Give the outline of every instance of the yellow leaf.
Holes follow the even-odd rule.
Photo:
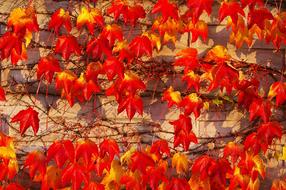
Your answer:
[[[187,172],[189,168],[189,164],[187,156],[181,153],[177,153],[173,155],[172,162],[172,167],[175,168],[176,168],[177,173],[181,174]]]
[[[205,58],[205,61],[209,62],[212,61],[218,62],[222,61],[223,62],[230,59],[231,57],[228,53],[226,48],[225,47],[220,45],[217,45],[210,50],[208,52]]]
[[[131,157],[136,150],[136,147],[134,146],[132,146],[129,150],[124,153],[120,158],[120,162],[123,164],[124,163],[129,164],[130,160]]]
[[[111,164],[111,168],[109,172],[105,170],[106,175],[104,177],[101,183],[105,185],[105,189],[112,189],[112,186],[119,183],[120,181],[121,176],[123,175],[124,171],[118,160],[113,160]]]
[[[286,161],[286,146],[283,146],[282,151],[282,155],[278,158],[281,160],[282,160]]]
[[[16,158],[15,150],[9,147],[0,147],[0,157],[3,158],[7,159]]]

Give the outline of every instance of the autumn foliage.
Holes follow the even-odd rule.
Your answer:
[[[143,98],[154,78],[176,75],[185,86],[183,90],[167,84],[160,95],[160,100],[166,103],[169,109],[176,109],[180,114],[168,123],[172,129],[172,140],[154,139],[150,145],[133,145],[125,146],[108,137],[99,143],[84,136],[75,140],[67,139],[59,139],[50,144],[47,150],[30,152],[26,155],[23,164],[18,163],[18,158],[12,137],[0,132],[0,189],[9,190],[28,189],[18,180],[17,173],[26,172],[34,184],[42,190],[57,189],[82,189],[89,190],[116,189],[139,190],[143,189],[162,190],[257,190],[266,176],[266,167],[265,158],[273,143],[279,141],[285,132],[285,126],[274,117],[276,111],[285,107],[286,98],[285,65],[279,70],[274,70],[270,67],[235,59],[223,45],[217,44],[204,53],[193,47],[191,43],[201,42],[207,44],[209,32],[208,22],[202,18],[210,17],[216,7],[218,22],[224,24],[229,33],[229,41],[237,48],[247,45],[250,49],[256,41],[271,43],[278,52],[286,42],[286,13],[278,6],[273,13],[264,0],[231,0],[227,1],[201,0],[174,1],[170,0],[146,1],[111,0],[104,8],[99,8],[104,1],[87,0],[83,1],[70,1],[69,8],[63,7],[49,14],[46,30],[52,32],[54,36],[49,52],[41,57],[35,65],[37,81],[47,86],[54,85],[61,98],[66,100],[70,107],[94,100],[99,93],[112,98],[117,102],[117,114],[124,113],[129,120],[143,115],[145,102]],[[227,104],[240,109],[251,124],[242,132],[232,134],[234,138],[221,147],[218,155],[214,156],[204,152],[197,154],[195,146],[202,142],[193,129],[193,122],[210,109],[219,109]],[[26,6],[13,9],[7,17],[6,30],[0,37],[0,60],[10,61],[14,67],[30,59],[26,49],[43,43],[35,40],[35,35],[41,31],[38,20],[39,13],[35,7],[36,1],[30,0]],[[39,109],[31,105],[12,116],[9,122],[18,129],[21,136],[25,136],[30,127],[37,137],[40,127]],[[175,46],[173,60],[167,63],[155,58],[168,46]],[[286,190],[286,178],[273,180],[271,190]],[[259,79],[265,75],[271,75],[275,79],[264,92],[264,85]],[[6,101],[6,88],[0,87],[0,101]],[[178,47],[176,43],[183,39],[188,47],[183,49]],[[285,145],[279,159],[286,160],[286,150]],[[164,68],[158,72],[154,72],[160,65]],[[103,85],[102,78],[107,81]],[[70,68],[70,64],[77,67]]]

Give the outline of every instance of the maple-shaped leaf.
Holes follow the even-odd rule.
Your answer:
[[[181,94],[179,91],[174,91],[173,87],[171,86],[166,90],[165,90],[163,94],[162,99],[163,100],[168,102],[168,106],[169,108],[173,106],[174,105],[178,106],[181,102],[182,101]]]
[[[130,120],[134,117],[135,113],[136,112],[140,114],[141,116],[143,113],[143,102],[141,97],[137,95],[131,95],[129,96],[128,96],[119,102],[118,111],[118,113],[120,113],[124,110],[126,110],[127,115]]]
[[[6,101],[5,91],[4,91],[3,87],[0,86],[0,101]]]
[[[195,92],[199,92],[200,84],[200,76],[194,73],[194,71],[187,71],[186,73],[185,71],[183,78],[182,76],[182,80],[187,82],[187,88],[188,90],[192,88],[192,87],[197,91]]]
[[[252,80],[241,80],[236,88],[237,88],[238,92],[237,96],[238,104],[244,106],[247,110],[254,99],[258,98],[258,93],[259,81],[255,79],[250,79]]]
[[[85,165],[88,166],[91,162],[91,161],[97,157],[99,153],[98,152],[98,148],[96,144],[93,141],[89,140],[80,140],[82,141],[78,141],[75,148],[75,156],[76,160],[83,158]]]
[[[140,57],[144,55],[146,55],[150,57],[152,56],[152,44],[149,38],[143,35],[142,36],[138,36],[133,39],[129,45],[130,50],[137,56],[135,57]]]
[[[7,26],[10,27],[12,27],[14,32],[17,33],[26,33],[26,29],[27,30],[31,32],[34,32],[39,30],[39,26],[37,22],[37,19],[34,8],[30,6],[26,7],[28,8],[17,8],[11,11],[10,15],[8,18]]]
[[[41,179],[45,176],[47,164],[46,156],[42,153],[39,151],[34,151],[29,153],[25,160],[24,167],[29,169],[29,174],[31,179],[33,179],[35,176],[37,172],[38,172],[41,177]]]
[[[78,15],[76,25],[78,29],[80,29],[85,25],[86,25],[88,29],[91,34],[94,34],[94,28],[97,24],[98,25],[102,27],[104,26],[104,20],[102,15],[101,14],[100,10],[95,8],[90,8],[82,7],[81,10],[80,14]]]
[[[74,82],[77,78],[77,77],[72,71],[68,70],[63,70],[65,71],[59,72],[57,73],[56,80],[55,78],[56,84],[55,82],[56,89],[61,89],[62,91],[61,96],[66,98],[71,106],[73,105],[74,101],[73,90],[73,86]]]
[[[191,115],[189,114],[194,113],[196,119],[197,118],[200,116],[200,111],[203,107],[203,102],[201,98],[195,93],[191,93],[191,94],[183,98],[183,99],[180,104],[180,107],[184,108],[185,111],[184,112],[185,115]]]
[[[101,36],[97,37],[99,38],[94,38],[89,41],[86,47],[86,52],[88,55],[89,56],[95,59],[102,59],[105,57],[103,56],[110,57],[112,56],[112,49],[109,44],[109,42],[105,37]]]
[[[41,186],[41,190],[44,190],[57,189],[61,187],[62,187],[62,182],[61,178],[62,174],[62,170],[56,166],[54,165],[48,165],[46,169],[46,173],[42,180]]]
[[[254,100],[253,100],[249,107],[249,111],[250,115],[249,116],[249,120],[252,121],[257,117],[260,117],[264,122],[268,122],[272,112],[271,109],[271,103],[267,100],[263,100],[262,98],[258,98]]]
[[[145,174],[148,167],[156,166],[154,160],[150,156],[143,152],[137,151],[133,153],[130,159],[130,163],[128,167],[133,171],[137,170],[141,172],[143,174]]]
[[[106,171],[105,174],[104,178],[102,179],[101,184],[105,185],[105,189],[120,189],[120,180],[124,173],[123,167],[121,166],[119,161],[117,160],[113,160],[111,164],[110,170]]]
[[[197,137],[196,136],[192,131],[186,132],[182,130],[174,134],[174,147],[176,147],[180,145],[180,143],[183,147],[186,152],[189,148],[191,142],[196,143],[198,143]]]
[[[54,159],[58,167],[62,167],[67,161],[73,162],[75,157],[75,150],[73,145],[71,141],[69,140],[61,140],[59,141],[55,141],[49,148],[47,152],[47,162],[48,162],[52,159]]]
[[[121,41],[123,40],[123,34],[122,30],[120,26],[115,24],[111,24],[113,25],[106,25],[103,29],[103,30],[100,35],[104,38],[105,38],[109,41],[109,45],[112,47],[115,43],[116,40]]]
[[[129,45],[127,41],[128,40],[124,40],[122,41],[117,41],[115,44],[115,45],[112,50],[114,54],[115,53],[118,54],[118,60],[121,61],[126,61],[127,64],[133,63],[131,62],[134,60],[135,56],[133,52],[133,50],[132,52],[130,48],[129,50]]]
[[[265,21],[268,20],[273,20],[273,18],[274,18],[272,14],[268,9],[263,7],[263,8],[254,9],[250,9],[249,13],[248,14],[248,28],[252,28],[251,27],[256,24],[261,30],[263,30],[265,26]]]
[[[216,45],[216,46],[209,50],[206,55],[204,59],[207,62],[212,62],[221,63],[229,60],[231,57],[228,53],[227,49],[224,46],[220,45]]]
[[[274,138],[276,138],[281,139],[282,135],[282,127],[280,123],[273,121],[275,122],[269,122],[261,124],[257,130],[257,136],[259,140],[261,143],[261,148],[265,153],[269,145],[271,145]]]
[[[74,54],[79,55],[81,54],[81,49],[78,43],[76,38],[74,36],[70,35],[65,35],[58,37],[56,44],[55,51],[56,53],[60,53],[65,60],[69,59],[70,55],[74,53]]]
[[[174,18],[172,19],[178,20],[178,9],[176,5],[172,3],[169,2],[169,0],[158,0],[156,4],[154,6],[152,10],[152,14],[160,12],[162,14],[162,18],[161,22],[163,23],[167,21],[169,17]]]
[[[90,100],[92,95],[98,93],[96,92],[100,92],[100,87],[91,80],[87,81],[84,73],[81,73],[80,77],[74,81],[73,88],[74,88],[74,92],[73,96],[77,97],[77,99],[81,102],[83,102],[85,100],[89,101]]]
[[[9,32],[5,32],[0,38],[0,46],[1,56],[1,60],[8,58],[11,54],[11,59],[13,59],[12,56],[12,54],[16,55],[20,55],[22,54],[24,50],[22,48],[22,43],[21,39],[17,34]],[[17,60],[11,62],[14,64],[18,63],[17,62]]]
[[[217,170],[218,169],[217,164],[217,163],[214,159],[207,155],[205,155],[198,157],[194,162],[193,167],[192,165],[192,170],[193,174],[198,174],[200,175],[200,179],[203,180],[207,178],[208,176],[212,176]]]
[[[63,170],[62,175],[62,180],[64,184],[68,184],[71,183],[72,185],[72,190],[76,190],[80,189],[80,188],[83,182],[86,186],[88,183],[88,176],[87,176],[85,168],[77,163],[71,163]]]
[[[233,163],[237,163],[235,162],[239,159],[238,158],[243,156],[244,154],[244,149],[243,145],[232,142],[229,142],[224,148],[224,152],[223,157],[226,158],[229,156],[231,158],[232,162]]]
[[[101,63],[99,62],[92,62],[88,64],[85,72],[85,76],[87,81],[91,80],[96,84],[98,84],[98,75],[100,74],[104,74],[103,67]]]
[[[116,74],[119,78],[123,79],[124,75],[124,67],[123,63],[114,57],[110,57],[106,59],[103,65],[103,68],[107,76],[108,80],[112,80],[115,76]]]
[[[113,159],[115,155],[119,155],[120,151],[118,145],[114,140],[110,139],[104,139],[103,142],[101,142],[99,146],[100,150],[100,156],[103,157],[108,154],[109,160],[113,160]]]
[[[229,94],[230,95],[234,87],[237,86],[239,79],[239,72],[234,68],[226,63],[223,63],[221,62],[211,68],[211,70],[202,75],[201,78],[205,78],[206,75],[208,80],[210,80],[210,84],[208,88],[208,91],[211,91],[217,89],[219,86],[222,92],[225,87],[227,94]]]
[[[182,130],[187,133],[190,131],[191,131],[192,127],[192,122],[190,117],[186,115],[182,114],[180,114],[179,119],[178,119],[174,121],[170,122],[170,124],[174,126],[174,130],[176,134],[177,133],[181,131]]]
[[[192,36],[191,41],[192,43],[197,41],[199,36],[202,38],[203,42],[205,42],[207,41],[208,33],[208,26],[206,22],[202,20],[200,20],[195,23],[192,22],[194,21],[190,21],[186,27],[186,31],[189,32],[191,32]]]
[[[51,55],[47,55],[49,56],[43,57],[41,58],[38,63],[37,72],[37,79],[40,80],[43,78],[45,78],[49,84],[50,83],[51,83],[55,72],[60,72],[61,70],[58,60]]]
[[[105,185],[94,182],[89,182],[88,185],[84,185],[86,186],[82,189],[85,190],[105,190],[104,186]]]
[[[193,20],[195,24],[204,10],[205,11],[206,11],[208,15],[210,15],[212,11],[212,5],[214,1],[215,0],[195,0],[197,1],[192,0],[188,0],[187,3],[188,7],[192,8],[193,12]]]
[[[146,181],[150,186],[152,190],[155,190],[159,188],[159,185],[163,183],[168,181],[167,176],[166,178],[166,173],[168,165],[169,164],[165,162],[161,162],[162,164],[159,163],[157,166],[158,167],[151,167],[147,168],[147,174],[145,179]]]
[[[180,174],[188,172],[189,168],[189,161],[186,155],[182,153],[178,153],[180,152],[176,153],[175,153],[172,158],[172,167],[175,168],[177,173]]]
[[[251,9],[257,5],[261,7],[265,6],[264,5],[264,4],[263,0],[241,0],[241,4],[243,8],[247,6],[251,7],[249,8]]]
[[[165,140],[161,139],[162,140],[156,140],[156,141],[152,143],[150,151],[151,153],[155,153],[158,158],[161,159],[161,158],[164,153],[168,156],[170,156],[170,150],[168,144],[169,143]]]
[[[243,16],[245,15],[243,10],[239,3],[237,2],[223,2],[220,7],[219,12],[219,17],[220,23],[225,17],[229,16],[232,20],[232,22],[236,24],[237,23],[238,15],[239,14]]]
[[[268,147],[268,145],[262,145],[261,146],[261,141],[259,140],[257,136],[257,132],[252,132],[254,133],[249,134],[246,138],[244,142],[244,147],[246,150],[251,149],[255,155],[259,153],[262,148],[262,146],[265,147],[267,147],[266,150]]]
[[[12,49],[11,54],[11,63],[14,65],[16,65],[19,60],[25,61],[26,59],[27,61],[27,53],[25,45],[22,43],[22,49],[21,54],[17,54],[19,53],[15,50],[17,49]]]
[[[276,106],[278,106],[282,104],[286,101],[286,84],[285,82],[281,82],[277,81],[279,82],[274,82],[270,87],[269,94],[268,92],[268,97],[271,99],[275,97],[276,97]]]
[[[114,14],[114,20],[117,21],[120,15],[125,13],[127,11],[128,7],[129,6],[125,3],[127,2],[123,0],[114,0],[113,2],[112,0],[111,6],[107,9],[107,13],[110,14]]]
[[[185,73],[191,70],[192,70],[196,69],[200,67],[199,61],[197,57],[198,53],[196,49],[194,48],[187,48],[182,50],[176,54],[177,57],[181,57],[175,61],[174,65],[177,66],[183,66],[185,67],[184,70]]]
[[[166,186],[166,190],[191,190],[190,186],[185,178],[177,178],[173,177],[168,183]]]
[[[126,71],[124,74],[124,78],[123,79],[118,86],[118,90],[121,92],[125,91],[129,93],[130,94],[134,94],[139,90],[145,90],[146,88],[146,86],[140,78],[134,73],[130,71]]]
[[[156,49],[158,53],[161,49],[162,45],[160,35],[154,32],[148,31],[150,32],[144,32],[143,35],[147,36],[150,40],[152,44],[152,47]]]
[[[49,23],[48,28],[54,30],[56,34],[58,34],[61,27],[63,26],[69,32],[71,31],[72,27],[71,20],[70,16],[69,11],[65,11],[63,8],[59,8],[56,12],[54,12]]]
[[[136,5],[132,6],[128,6],[127,10],[124,12],[123,13],[123,17],[125,24],[130,23],[130,25],[135,26],[136,23],[139,18],[145,18],[146,14],[144,8],[140,5]]]
[[[39,127],[39,121],[38,112],[36,111],[31,107],[30,107],[25,110],[22,110],[15,115],[11,120],[12,123],[16,122],[20,122],[20,132],[22,136],[30,126],[31,126],[34,132],[34,134],[35,136],[38,131]]]
[[[133,175],[123,175],[120,180],[120,183],[124,185],[126,189],[127,190],[141,190],[143,189],[142,185],[138,179]]]

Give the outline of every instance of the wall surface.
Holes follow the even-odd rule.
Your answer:
[[[49,15],[60,7],[69,7],[66,1],[37,0],[34,5],[36,9],[41,31],[34,35],[34,44],[41,43],[41,47],[31,45],[28,49],[28,61],[19,63],[15,67],[8,61],[2,61],[0,74],[1,84],[7,92],[7,101],[0,103],[1,130],[14,137],[20,154],[36,149],[46,149],[51,142],[58,139],[73,139],[89,137],[97,142],[101,142],[103,138],[113,138],[123,145],[142,143],[150,144],[154,140],[158,138],[167,139],[171,144],[173,140],[173,128],[168,122],[178,118],[178,110],[167,108],[166,102],[161,101],[161,94],[165,88],[171,85],[176,89],[183,89],[185,85],[179,78],[170,78],[165,81],[148,81],[148,92],[144,93],[144,112],[143,116],[136,115],[130,122],[125,113],[117,114],[117,104],[114,98],[107,97],[102,93],[88,103],[81,104],[77,103],[71,108],[66,100],[61,99],[59,92],[55,91],[54,85],[47,85],[36,80],[35,70],[38,59],[49,52],[49,45],[53,45],[54,34],[46,30],[49,19]],[[193,119],[194,131],[201,143],[197,145],[192,144],[188,153],[193,157],[202,150],[214,155],[220,153],[214,145],[221,146],[231,140],[238,140],[232,134],[249,125],[247,115],[237,108],[229,104],[229,108],[216,108],[203,113],[197,120]],[[228,42],[230,32],[226,30],[225,23],[219,24],[217,17],[218,6],[213,7],[213,14],[209,18],[206,14],[204,18],[209,24],[209,38],[205,44],[200,40],[190,45],[197,48],[201,57],[209,48],[219,44],[225,46],[234,58],[257,64],[271,67],[275,69],[281,69],[285,54],[285,45],[278,51],[274,50],[272,46],[259,41],[255,42],[251,48],[244,46],[238,50]],[[22,138],[19,134],[18,124],[9,125],[8,121],[17,113],[29,104],[33,105],[40,115],[40,129],[37,136],[34,136],[31,129]],[[26,1],[8,0],[1,0],[0,5],[0,21],[1,33],[5,32],[8,14],[13,8],[25,6]],[[164,47],[162,51],[156,55],[155,59],[168,61],[173,60],[176,52],[187,47],[187,35],[183,35],[176,44],[176,49],[170,47]],[[267,160],[270,168],[266,175],[269,180],[285,173],[281,168],[283,161]],[[268,78],[262,78],[263,87],[267,91],[272,81]],[[274,115],[282,121],[285,116],[285,110]],[[286,139],[284,137],[279,144],[283,145]],[[107,2],[97,4],[104,7]],[[126,28],[124,32],[129,33],[130,28]],[[273,147],[280,150],[281,146]],[[102,83],[107,79],[102,78]],[[134,30],[139,33],[140,29]],[[149,5],[146,3],[147,10]]]

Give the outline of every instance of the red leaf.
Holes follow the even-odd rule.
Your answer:
[[[94,28],[97,24],[98,25],[102,27],[104,26],[104,19],[102,15],[101,14],[100,10],[95,8],[90,8],[82,7],[81,9],[81,13],[78,15],[76,25],[78,29],[80,29],[85,25],[86,25],[88,29],[91,34],[94,34]]]
[[[179,133],[182,130],[187,133],[192,130],[192,125],[191,118],[189,116],[182,114],[180,114],[179,119],[171,122],[169,123],[171,124],[175,127],[174,128],[175,133]]]
[[[194,48],[187,48],[182,50],[176,54],[176,57],[181,57],[175,61],[174,65],[177,66],[183,66],[185,67],[184,70],[185,73],[192,70],[197,69],[201,66],[200,65],[198,58],[197,59],[198,54],[197,50]]]
[[[255,132],[252,133],[246,137],[245,141],[244,142],[244,146],[246,150],[250,148],[250,149],[254,151],[253,152],[255,155],[259,153],[262,147],[260,146],[266,147],[266,151],[268,147],[268,145],[261,145],[261,143],[257,136],[257,133]]]
[[[40,80],[42,79],[42,77],[46,79],[48,83],[51,83],[55,72],[60,72],[61,70],[58,60],[51,55],[47,55],[49,56],[43,57],[41,58],[38,63],[37,72],[37,79]]]
[[[261,30],[263,30],[265,26],[265,21],[268,20],[273,20],[274,18],[272,14],[268,9],[264,8],[259,8],[257,9],[250,9],[248,16],[248,27],[249,29],[254,25],[256,24]]]
[[[121,92],[126,92],[133,95],[139,90],[145,90],[146,88],[146,86],[140,78],[135,74],[130,71],[126,71],[124,74],[124,78],[123,79],[118,85],[118,91]]]
[[[143,102],[140,96],[136,95],[132,96],[133,95],[126,97],[122,100],[119,103],[118,109],[118,113],[120,113],[124,110],[126,110],[127,115],[130,120],[134,117],[135,113],[136,112],[140,114],[141,116],[143,113]]]
[[[49,29],[54,29],[55,33],[58,34],[61,26],[65,27],[65,29],[69,32],[70,32],[72,28],[70,16],[68,11],[66,11],[62,8],[59,8],[51,17],[51,19],[48,26]]]
[[[129,49],[130,47],[131,51],[133,51],[136,56],[136,57],[140,57],[144,55],[144,54],[150,57],[152,56],[152,44],[149,38],[148,37],[143,35],[144,36],[138,36],[133,39],[129,45]]]
[[[286,84],[285,82],[281,82],[277,81],[279,82],[274,82],[270,87],[269,93],[268,94],[268,98],[269,96],[270,100],[275,97],[276,97],[276,106],[278,106],[282,104],[286,101]]]
[[[101,35],[102,37],[107,39],[109,41],[109,45],[112,46],[113,46],[116,40],[121,41],[123,40],[123,33],[121,27],[115,24],[111,24],[113,25],[106,25],[101,33]]]
[[[109,42],[105,37],[99,36],[98,38],[94,38],[89,41],[86,48],[86,53],[91,57],[95,59],[103,59],[104,55],[107,57],[111,57],[112,55],[112,50],[109,44]]]
[[[255,5],[259,5],[260,7],[263,6],[264,6],[264,4],[263,0],[241,0],[241,3],[243,8],[247,6],[249,6],[251,10],[254,6],[255,8]]]
[[[253,101],[249,107],[250,117],[249,115],[249,120],[252,121],[257,117],[261,117],[261,118],[264,122],[268,122],[272,112],[271,111],[271,105],[269,101],[267,100],[264,101],[262,98],[258,98],[254,100]]]
[[[217,172],[217,168],[218,169],[216,161],[212,158],[206,155],[202,155],[204,156],[201,156],[195,160],[193,166],[192,165],[192,170],[193,174],[198,174],[200,175],[200,179],[203,180],[210,176],[214,175],[215,172]]]
[[[189,91],[192,87],[197,91],[195,92],[199,92],[200,86],[200,76],[196,74],[192,71],[189,71],[183,74],[185,75],[182,78],[182,80],[187,82],[187,88]]]
[[[190,190],[190,186],[185,178],[175,178],[173,177],[168,183],[166,187],[166,190]]]
[[[124,76],[124,67],[123,63],[119,61],[115,58],[114,57],[110,57],[106,59],[103,65],[103,68],[107,76],[108,80],[112,80],[115,76],[115,75],[119,75],[117,76],[122,79]]]
[[[10,184],[6,186],[7,187],[2,190],[24,190],[24,188],[20,185],[16,183],[10,183]]]
[[[25,160],[24,166],[25,168],[29,168],[29,174],[31,179],[35,178],[36,172],[39,172],[42,180],[44,176],[45,176],[47,164],[47,162],[46,158],[44,154],[38,151],[34,151],[29,153]]]
[[[16,8],[12,10],[8,19],[7,26],[13,28],[13,31],[16,33],[26,33],[27,31],[34,32],[32,31],[37,31],[39,30],[39,26],[37,22],[37,19],[35,11],[33,7],[29,6],[26,8]]]
[[[120,183],[125,185],[126,190],[143,190],[142,183],[141,185],[137,178],[136,177],[132,175],[123,175],[120,179]]]
[[[239,157],[242,157],[244,154],[244,149],[243,145],[232,142],[229,142],[224,148],[224,152],[223,157],[226,158],[229,156],[230,156],[233,164],[235,164]]]
[[[138,170],[143,174],[145,174],[148,167],[156,166],[155,165],[155,163],[153,159],[148,155],[142,152],[138,151],[134,152],[136,153],[133,153],[130,159],[131,159],[131,161],[129,165],[129,168],[133,171]]]
[[[115,0],[114,2],[113,0],[111,6],[107,9],[107,13],[110,14],[112,14],[113,12],[114,16],[114,20],[117,21],[120,15],[125,13],[127,11],[128,7],[125,3],[127,3],[123,0]]]
[[[191,115],[189,114],[194,113],[196,119],[197,118],[200,116],[200,111],[203,107],[203,102],[201,98],[195,93],[191,93],[191,94],[187,96],[181,101],[180,106],[181,107],[185,109],[184,114],[187,115]]]
[[[74,164],[69,164],[63,171],[62,176],[62,180],[64,184],[71,183],[72,185],[72,190],[76,190],[80,189],[80,188],[83,182],[86,186],[88,183],[88,177],[86,173],[85,172],[85,168],[76,163],[72,163]]]
[[[70,55],[73,53],[77,54],[75,55],[79,55],[81,54],[81,50],[76,38],[74,36],[70,35],[66,35],[58,37],[58,39],[56,43],[55,52],[58,53],[62,54],[62,56],[65,60],[69,59]]]
[[[269,122],[261,124],[257,130],[257,137],[261,143],[261,146],[264,152],[266,152],[268,146],[271,145],[274,138],[278,138],[281,139],[282,135],[282,127],[280,123],[276,122]],[[267,145],[267,147],[266,147],[262,145]]]
[[[208,26],[206,22],[201,20],[200,20],[195,23],[192,22],[194,21],[190,21],[188,25],[187,26],[186,32],[187,30],[187,32],[191,32],[192,36],[191,43],[192,41],[192,43],[197,41],[197,40],[200,35],[204,43],[206,43],[208,35]]]
[[[163,140],[157,140],[154,142],[152,144],[150,151],[151,153],[155,153],[160,160],[161,158],[164,153],[168,156],[170,156],[170,150],[168,144],[168,142],[167,141],[162,139]]]
[[[0,101],[6,101],[6,97],[5,92],[3,88],[3,87],[0,86]]]
[[[169,0],[158,0],[156,4],[154,6],[152,10],[152,14],[160,12],[162,14],[162,18],[161,23],[167,22],[168,18],[172,18],[176,20],[178,20],[178,9],[176,5],[177,4],[170,3]]]
[[[96,183],[97,182],[89,182],[89,184],[83,188],[85,189],[83,190],[105,190],[104,185]]]
[[[55,141],[49,148],[47,152],[47,162],[48,162],[52,159],[54,159],[58,167],[62,167],[66,162],[67,161],[73,162],[75,157],[74,155],[75,153],[74,147],[71,141],[69,140],[62,140],[60,141]]]
[[[183,147],[186,152],[189,148],[189,146],[191,142],[196,143],[198,143],[197,137],[196,136],[192,131],[186,132],[182,130],[180,131],[179,132],[174,134],[174,147],[176,147],[180,145],[180,143]]]
[[[193,10],[193,22],[196,23],[203,11],[205,11],[210,15],[212,11],[212,5],[214,1],[215,0],[195,0],[197,1],[192,0],[188,0],[187,3],[188,7],[192,8]]]
[[[27,129],[31,126],[34,132],[34,134],[35,136],[38,131],[39,127],[39,123],[38,112],[32,109],[34,108],[30,107],[28,109],[24,110],[23,110],[19,112],[13,117],[11,121],[12,123],[16,122],[20,122],[20,131],[21,135],[23,135]]]
[[[173,87],[171,86],[166,90],[165,90],[163,94],[162,99],[163,100],[168,102],[168,106],[169,108],[173,106],[174,105],[179,106],[179,103],[180,105],[182,99],[181,96],[180,92],[178,91],[174,91]]]
[[[8,58],[11,54],[12,63],[15,65],[16,64],[18,60],[16,60],[12,59],[12,52],[14,56],[17,55],[21,55],[24,50],[22,48],[22,41],[20,37],[14,33],[8,32],[7,32],[3,34],[0,39],[0,46],[1,56],[1,60]]]
[[[92,62],[88,64],[85,72],[86,79],[87,81],[92,80],[97,86],[98,82],[98,75],[100,74],[104,74],[103,67],[101,63],[99,62]]]
[[[253,80],[244,80],[240,81],[237,87],[238,91],[237,97],[238,101],[238,104],[243,106],[247,109],[249,109],[250,104],[252,103],[254,99],[258,98],[258,93],[259,81],[255,79],[251,79]]]
[[[83,141],[79,141],[76,145],[75,152],[75,156],[76,160],[83,158],[86,167],[87,166],[93,161],[91,160],[93,160],[97,157],[99,153],[98,152],[98,148],[96,144],[93,141],[89,140],[85,140]]]
[[[129,6],[125,12],[123,12],[123,18],[125,23],[127,24],[128,22],[133,26],[135,26],[136,23],[139,18],[145,18],[146,14],[144,8],[140,5],[137,5],[133,6]]]
[[[219,10],[219,17],[220,23],[225,17],[230,16],[231,18],[233,23],[235,24],[237,23],[238,15],[239,14],[243,16],[245,15],[243,10],[238,2],[223,2]]]
[[[109,160],[113,160],[113,159],[115,155],[119,155],[120,151],[118,145],[114,140],[110,139],[104,139],[103,142],[101,142],[99,146],[100,148],[100,155],[102,158],[106,156],[107,154],[109,158]]]

